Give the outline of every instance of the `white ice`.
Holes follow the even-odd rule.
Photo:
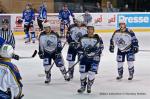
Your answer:
[[[22,76],[23,80],[22,82],[24,86],[23,87],[24,99],[148,99],[150,96],[150,52],[144,52],[140,51],[136,56],[135,67],[135,75],[133,80],[129,81],[127,80],[128,76],[128,71],[127,64],[124,64],[124,76],[122,80],[120,81],[116,81],[117,72],[116,59],[116,53],[113,54],[108,51],[109,41],[112,34],[110,33],[106,33],[104,34],[100,34],[104,42],[105,47],[103,52],[103,56],[101,58],[101,62],[99,66],[99,72],[96,76],[96,79],[94,84],[92,88],[92,93],[90,94],[85,93],[83,94],[79,94],[78,95],[77,90],[80,86],[80,80],[79,82],[80,77],[79,70],[77,65],[75,69],[75,77],[72,81],[68,82],[64,81],[64,80],[59,70],[56,66],[53,67],[52,72],[52,80],[50,84],[48,85],[44,84],[45,77],[41,75],[45,74],[44,73],[44,70],[42,64],[42,60],[39,59],[38,55],[33,59],[24,59],[17,61],[15,60],[13,61],[18,67]],[[17,53],[21,56],[30,56],[36,48],[37,50],[38,48],[38,42],[35,43],[37,44],[24,44],[23,36],[16,36],[16,53]],[[136,35],[139,40],[139,45],[141,50],[150,50],[150,33],[136,33]],[[63,50],[63,54],[65,62],[65,66],[67,67],[68,65],[66,59],[66,55],[68,46],[67,44]],[[112,93],[120,93],[123,95],[109,95]],[[140,95],[136,93],[141,93]]]

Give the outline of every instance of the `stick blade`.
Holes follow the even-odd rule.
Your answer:
[[[32,56],[33,57],[35,57],[37,53],[37,50],[35,50]]]

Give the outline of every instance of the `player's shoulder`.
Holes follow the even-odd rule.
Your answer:
[[[18,69],[17,66],[10,62],[7,62],[1,61],[0,64],[4,66],[8,69],[10,70],[8,71],[12,71],[11,72],[18,80],[22,79]]]
[[[127,32],[132,33],[133,33],[133,30],[129,28],[127,28]]]
[[[56,32],[52,30],[51,33],[52,34],[57,36],[58,38],[59,36],[60,35]]]
[[[11,70],[14,72],[19,72],[17,68],[16,70],[16,67],[13,63],[9,62],[0,61],[0,65],[2,65]]]
[[[44,36],[42,35],[46,35],[45,31],[44,31],[40,33],[39,37]]]
[[[116,33],[120,32],[120,29],[117,29],[113,32]]]
[[[77,24],[72,24],[69,26],[69,30],[77,26],[75,25]]]
[[[95,39],[96,38],[97,38],[101,37],[97,34],[94,34]]]
[[[77,29],[77,26],[74,26],[69,30],[73,31]]]
[[[87,27],[83,26],[82,25],[82,29],[87,31]]]

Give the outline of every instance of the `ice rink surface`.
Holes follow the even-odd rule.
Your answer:
[[[45,85],[44,83],[45,77],[40,75],[44,75],[44,69],[42,65],[42,60],[39,59],[38,55],[33,59],[23,59],[18,61],[14,60],[13,62],[17,65],[19,69],[23,79],[23,83],[24,87],[23,86],[24,99],[149,99],[150,95],[150,52],[144,52],[140,51],[136,56],[135,67],[135,73],[134,78],[131,82],[127,80],[128,76],[128,67],[126,63],[124,65],[124,76],[122,80],[118,81],[116,81],[117,71],[116,58],[116,54],[117,53],[113,54],[108,51],[109,45],[109,41],[112,34],[110,32],[109,34],[105,33],[106,34],[100,34],[104,42],[104,47],[103,55],[101,58],[101,62],[99,66],[99,70],[94,84],[92,88],[92,93],[90,94],[85,93],[83,94],[79,94],[78,95],[77,90],[80,86],[80,78],[78,66],[77,64],[75,71],[75,76],[73,80],[69,82],[64,81],[64,80],[59,70],[56,66],[53,67],[52,72],[52,80],[50,84],[49,85]],[[21,56],[29,56],[33,53],[35,49],[38,49],[38,42],[35,43],[37,44],[24,44],[23,36],[16,36],[16,53],[17,53]],[[150,50],[150,33],[136,33],[136,35],[139,41],[139,45],[141,50]],[[66,57],[68,45],[67,44],[63,50],[63,55],[65,62],[65,66],[68,67],[67,60],[66,62]]]

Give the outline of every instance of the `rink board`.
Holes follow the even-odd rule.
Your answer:
[[[118,21],[124,19],[126,21],[127,27],[133,29],[134,32],[150,32],[150,13],[148,12],[133,12],[135,13],[129,12],[131,13],[91,13],[92,18],[92,22],[91,22],[94,26],[97,34],[98,33],[111,33],[115,31],[118,27]],[[0,20],[2,20],[2,18],[7,18],[10,22],[10,27],[12,31],[13,31],[15,35],[23,35],[24,33],[23,24],[24,23],[20,24],[17,22],[22,16],[21,12],[20,14],[1,14],[0,16]],[[51,28],[55,31],[59,32],[60,24],[60,22],[58,18],[58,13],[48,13],[48,15],[47,19],[50,23],[51,24]],[[35,31],[37,32],[39,31],[39,27],[38,27],[36,19],[34,23]],[[83,13],[75,13],[75,17],[81,17]],[[71,19],[71,23],[73,23],[72,18]],[[37,15],[36,13],[36,17],[37,19]]]

